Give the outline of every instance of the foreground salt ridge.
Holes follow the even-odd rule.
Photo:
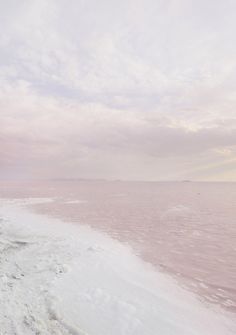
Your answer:
[[[181,289],[165,275],[153,271],[152,267],[142,262],[126,247],[104,235],[84,226],[75,226],[29,212],[23,205],[44,200],[40,199],[30,200],[24,201],[12,201],[2,200],[0,208],[0,250],[1,254],[0,291],[1,298],[0,313],[0,334],[46,334],[131,335],[129,334],[142,335],[172,335],[211,334],[228,335],[236,333],[236,325],[235,321],[219,310],[214,311],[203,306],[195,297]]]

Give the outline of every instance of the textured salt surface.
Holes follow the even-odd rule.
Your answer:
[[[88,224],[96,229],[107,233],[114,238],[131,245],[134,251],[143,259],[173,276],[180,284],[199,295],[202,299],[221,306],[231,312],[236,312],[236,292],[235,288],[236,276],[236,227],[235,223],[236,193],[236,183],[166,182],[122,182],[65,180],[59,181],[12,181],[0,182],[0,197],[47,197],[54,198],[55,201],[33,206],[38,212],[70,221]]]
[[[57,182],[29,184],[18,185],[12,185],[12,194],[16,194],[21,189],[20,195],[22,196],[28,193],[36,195],[41,194],[55,197],[54,201],[37,207],[37,211],[69,221],[85,223],[101,231],[105,231],[111,236],[130,245],[143,259],[175,277],[180,284],[195,292],[203,299],[215,304],[218,304],[229,311],[236,312],[236,292],[235,288],[236,276],[236,227],[235,223],[236,193],[236,183],[173,183],[105,182],[87,181],[70,182]],[[8,194],[11,188],[7,185]]]
[[[180,288],[167,276],[154,271],[152,267],[139,260],[129,248],[112,239],[85,226],[65,224],[58,220],[35,214],[26,209],[25,205],[43,201],[42,199],[29,199],[24,201],[6,200],[1,200],[0,211],[0,245],[1,251],[0,294],[1,298],[0,311],[0,333],[13,335],[50,334],[131,335],[152,335],[156,334],[169,335],[200,335],[228,335],[236,333],[236,324],[233,316],[217,308],[202,305],[196,297]]]

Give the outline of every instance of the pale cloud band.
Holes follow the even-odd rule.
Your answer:
[[[236,180],[236,128],[235,59],[236,47],[233,43],[236,25],[235,16],[236,5],[234,1],[187,1],[182,0],[174,1],[135,0],[131,1],[31,1],[6,1],[0,4],[0,143],[0,178],[39,178],[62,177],[164,180],[194,179],[199,180]]]

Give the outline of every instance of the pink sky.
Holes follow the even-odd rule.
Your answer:
[[[0,178],[93,178],[155,180],[236,180],[236,107],[235,80],[236,76],[234,34],[236,26],[235,14],[236,2],[228,0],[224,1],[151,0],[105,1],[26,0],[22,2],[11,0],[0,5]]]

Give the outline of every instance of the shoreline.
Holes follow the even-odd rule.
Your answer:
[[[178,286],[170,276],[159,272],[133,254],[131,248],[87,226],[62,222],[61,220],[34,213],[26,206],[32,204],[50,200],[50,199],[7,200],[1,199],[0,214],[2,218],[1,225],[1,245],[5,253],[3,267],[8,275],[1,273],[0,290],[10,306],[9,314],[10,322],[3,317],[4,311],[0,312],[0,321],[6,327],[14,327],[15,334],[34,334],[36,328],[44,334],[67,334],[114,335],[127,334],[154,335],[158,331],[162,334],[201,335],[219,334],[230,335],[236,333],[236,321],[230,313],[226,313],[220,308],[201,303],[196,296]],[[14,321],[14,314],[21,305],[27,305],[27,309],[18,312]],[[26,291],[30,285],[30,296]],[[11,297],[12,291],[16,295]],[[34,300],[39,302],[36,306]],[[14,329],[6,328],[7,331]]]

